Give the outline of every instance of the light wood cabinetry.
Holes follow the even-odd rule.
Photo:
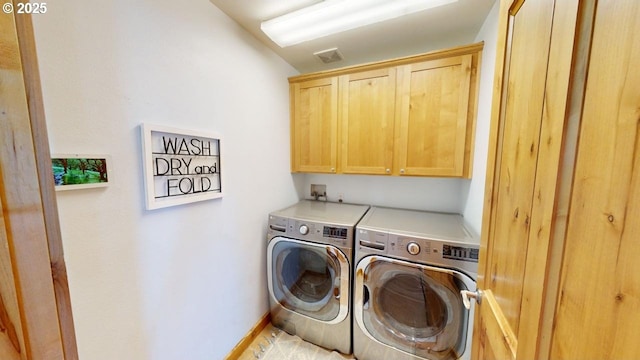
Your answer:
[[[394,128],[396,112],[396,68],[389,68],[340,76],[340,112],[341,136],[339,145],[341,154],[340,169],[342,173],[369,174],[390,174],[393,165]]]
[[[312,80],[291,84],[291,91],[293,95],[291,112],[292,116],[292,140],[291,144],[292,168],[301,172],[317,172],[332,173],[336,172],[337,162],[337,128],[338,124],[337,99],[338,90],[337,77],[328,77],[328,78]]]
[[[298,76],[289,79],[291,94],[291,126],[292,172],[302,172],[463,177],[470,177],[475,120],[478,75],[477,71],[483,44],[479,43],[410,57]],[[337,131],[333,130],[336,123]]]
[[[397,159],[400,174],[408,175],[445,176],[467,176],[469,167],[468,151],[473,139],[474,114],[469,112],[470,96],[472,73],[472,54],[463,55],[402,66],[400,70],[401,74],[400,87],[401,94],[399,123],[399,141],[396,149]]]

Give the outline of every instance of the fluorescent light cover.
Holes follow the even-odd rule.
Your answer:
[[[452,3],[459,0],[326,0],[319,3],[284,15],[261,23],[261,30],[281,47],[285,47],[337,33],[432,8]]]

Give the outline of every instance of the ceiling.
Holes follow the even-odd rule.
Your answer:
[[[429,10],[347,31],[285,48],[281,48],[270,40],[260,29],[261,22],[319,2],[321,0],[209,0],[215,5],[275,52],[300,72],[305,73],[406,56],[473,43],[476,36],[495,0],[463,0]],[[343,56],[343,60],[326,64],[312,53],[337,47]]]

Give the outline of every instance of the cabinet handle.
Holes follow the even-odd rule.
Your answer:
[[[405,169],[400,169],[400,173],[403,174],[405,173]]]
[[[390,173],[390,169],[388,167],[385,171],[386,173]]]
[[[331,168],[330,170],[331,172],[335,172],[335,168]]]

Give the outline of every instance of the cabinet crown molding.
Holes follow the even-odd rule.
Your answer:
[[[462,55],[479,53],[483,50],[484,42],[477,43],[440,50],[432,51],[420,54],[380,61],[355,65],[329,70],[310,73],[293,76],[288,78],[289,83],[294,83],[307,81],[316,79],[353,73],[397,66],[445,58]]]

